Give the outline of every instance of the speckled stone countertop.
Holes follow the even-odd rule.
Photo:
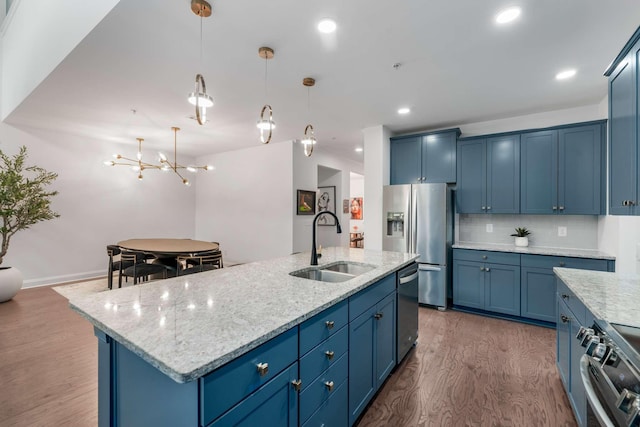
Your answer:
[[[575,294],[593,314],[597,318],[612,323],[617,323],[631,326],[640,327],[640,277],[634,274],[625,274],[553,267],[553,271]]]
[[[328,307],[360,291],[384,276],[409,264],[418,255],[347,248],[323,248],[319,266],[341,260],[374,265],[375,269],[347,281],[339,283],[329,283],[294,277],[287,273],[309,267],[310,253],[305,253],[142,284],[100,293],[71,300],[70,306],[94,325],[176,381],[182,383],[197,379],[307,319]]]
[[[482,250],[514,253],[538,255],[563,256],[571,257],[588,258],[610,260],[615,260],[615,257],[609,254],[593,250],[586,250],[566,248],[534,247],[517,247],[514,245],[479,243],[457,243],[451,246],[455,249],[463,249]]]

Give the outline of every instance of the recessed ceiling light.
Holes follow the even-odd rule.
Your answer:
[[[319,31],[323,33],[332,33],[336,30],[337,26],[336,22],[334,20],[327,18],[325,18],[320,21],[317,26],[318,30]]]
[[[519,17],[521,13],[521,9],[518,7],[511,7],[500,12],[496,15],[495,19],[498,24],[505,24],[513,21]]]
[[[562,80],[570,78],[576,75],[576,70],[574,69],[569,69],[560,72],[557,74],[556,75],[556,79],[558,80]]]
[[[354,149],[356,150],[354,151],[359,152],[363,152],[363,148],[362,147],[358,147]]]
[[[397,112],[398,112],[398,114],[404,115],[409,114],[411,110],[407,107],[402,107],[404,108],[399,108]]]

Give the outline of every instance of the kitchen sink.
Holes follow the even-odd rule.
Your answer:
[[[321,269],[324,270],[333,271],[342,273],[351,274],[355,276],[363,274],[376,268],[376,266],[367,264],[363,264],[341,261],[324,267]]]
[[[319,268],[316,268],[300,270],[288,273],[293,276],[313,280],[327,282],[344,282],[376,268],[376,266],[365,264],[361,264],[342,261]]]

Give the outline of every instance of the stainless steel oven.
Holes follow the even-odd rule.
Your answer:
[[[611,324],[597,320],[591,328],[581,328],[576,338],[580,340],[586,350],[580,361],[580,372],[587,398],[587,418],[586,423],[588,427],[600,426],[613,427],[640,427],[640,329],[623,325]]]

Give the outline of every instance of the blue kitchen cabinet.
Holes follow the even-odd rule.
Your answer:
[[[521,213],[532,214],[571,214],[596,215],[604,213],[605,187],[604,177],[605,141],[605,121],[573,125],[521,134]]]
[[[570,392],[570,365],[571,333],[571,324],[570,311],[560,295],[556,295],[556,304],[557,308],[556,313],[556,363],[561,379],[566,391]]]
[[[586,326],[591,327],[593,323],[582,325],[576,320],[569,321],[570,326],[569,343],[570,351],[570,398],[578,424],[581,426],[585,425],[586,415],[586,407],[587,403],[585,390],[582,382],[582,378],[580,372],[580,360],[586,349],[580,345],[582,344],[576,338],[581,326]]]
[[[520,137],[516,134],[510,134],[486,138],[475,138],[459,141],[458,146],[457,193],[457,212],[462,213],[520,213]]]
[[[453,253],[453,302],[455,306],[470,308],[515,316],[520,316],[520,255],[482,251],[463,250],[455,249]],[[492,260],[500,261],[500,263],[488,262]]]
[[[609,102],[609,213],[613,215],[640,215],[638,187],[638,166],[640,153],[638,149],[639,117],[637,106],[639,92],[638,69],[640,62],[640,27],[627,43],[605,73],[608,78]]]
[[[396,302],[395,273],[382,280],[377,284],[350,298],[349,348],[348,361],[349,370],[348,385],[349,417],[349,425],[353,425],[396,365]],[[384,293],[385,297],[379,297]]]
[[[439,183],[456,183],[456,143],[461,131],[457,128],[439,131],[391,138],[390,149],[390,184]]]

